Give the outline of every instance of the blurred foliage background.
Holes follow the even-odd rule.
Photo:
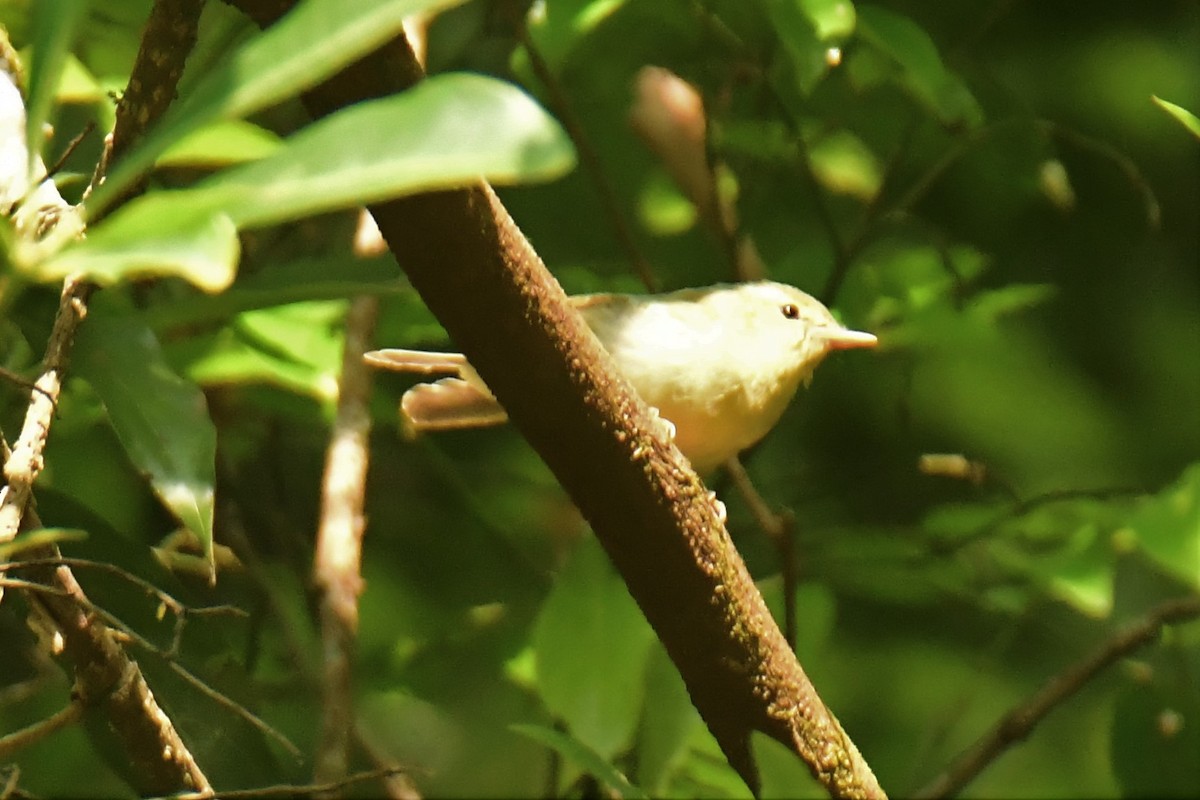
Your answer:
[[[850,325],[879,334],[880,349],[831,357],[774,432],[743,461],[766,502],[795,513],[799,660],[891,794],[916,792],[1011,707],[1163,600],[1200,591],[1200,140],[1151,99],[1155,96],[1200,113],[1200,8],[1194,3],[851,3],[846,0],[552,0],[528,9],[528,39],[554,74],[555,88],[537,78],[519,28],[527,9],[500,2],[463,2],[427,24],[429,71],[478,71],[514,81],[585,132],[596,158],[557,181],[502,190],[503,201],[567,291],[641,290],[586,166],[599,167],[658,281],[669,289],[735,279],[726,249],[629,124],[636,74],[648,64],[670,69],[704,98],[710,154],[769,275],[820,296]],[[356,679],[361,738],[406,766],[428,796],[594,796],[596,777],[519,727],[556,728],[656,796],[746,796],[693,710],[669,661],[552,476],[511,428],[402,439],[395,411],[404,378],[377,377]],[[361,291],[381,297],[380,346],[453,347],[391,260],[352,256],[348,211],[245,233],[238,278],[224,294],[204,295],[176,278],[134,280],[104,291],[104,301],[149,332],[176,374],[202,388],[216,433],[215,538],[238,556],[213,587],[154,558],[179,524],[148,487],[100,401],[96,374],[76,373],[61,400],[36,497],[46,524],[88,532],[68,553],[122,566],[194,605],[236,603],[249,616],[190,621],[181,660],[297,743],[298,757],[179,680],[154,653],[138,655],[158,695],[218,787],[248,787],[307,779],[319,721],[319,657],[309,580],[322,465],[336,391],[346,298]],[[1200,625],[1171,626],[1161,639],[1088,684],[963,791],[968,797],[1195,796],[1200,789]],[[72,44],[48,152],[57,153],[90,119],[107,131],[133,61],[149,2],[93,3]],[[0,730],[10,731],[61,708],[68,687],[25,627],[21,605],[0,604]],[[267,154],[306,120],[293,100],[190,141],[159,164],[156,187],[186,186],[214,169]],[[129,794],[98,737],[72,727],[15,755],[22,788],[37,795]],[[33,375],[58,301],[54,284],[26,286],[6,307],[0,364]],[[779,553],[725,477],[714,477],[735,541],[779,616],[785,603]],[[86,569],[80,575],[94,600],[165,649],[171,632],[140,588]],[[255,30],[232,9],[211,2],[181,94]],[[94,134],[73,154],[59,183],[76,200],[100,148]],[[6,0],[0,18],[18,48],[28,44],[30,3]],[[928,474],[918,463],[928,453],[961,454],[973,464],[970,475]],[[0,423],[14,436],[27,400],[19,387],[0,388]]]

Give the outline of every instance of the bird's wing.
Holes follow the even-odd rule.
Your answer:
[[[503,408],[491,394],[460,378],[446,378],[432,383],[419,384],[406,391],[401,402],[401,409],[405,418],[406,433],[414,434],[426,431],[448,430],[491,426],[507,422],[507,416]]]
[[[401,349],[385,349],[367,352],[364,356],[364,360],[369,366],[395,371],[426,375],[443,374],[461,375],[468,362],[463,354]]]

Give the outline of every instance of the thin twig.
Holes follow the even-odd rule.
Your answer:
[[[1164,625],[1181,622],[1200,616],[1200,597],[1185,597],[1166,602],[1153,609],[1141,619],[1118,632],[1091,654],[1051,678],[1031,697],[1004,715],[995,726],[965,752],[944,772],[913,795],[920,798],[938,798],[951,796],[958,792],[1015,743],[1025,739],[1049,712],[1079,691],[1106,668],[1141,647],[1155,640]]]
[[[64,283],[59,306],[43,362],[43,373],[36,379],[20,434],[4,464],[4,473],[7,483],[0,493],[0,543],[11,541],[19,531],[32,491],[34,481],[44,465],[43,454],[75,333],[86,312],[86,300],[91,290],[90,284],[74,278],[68,278]]]
[[[131,642],[144,650],[161,658],[169,668],[187,683],[213,701],[240,717],[261,732],[274,739],[295,758],[299,759],[302,755],[298,747],[287,737],[245,707],[210,685],[176,660],[171,652],[158,647],[110,612],[87,600],[88,609],[112,629],[119,632]]]
[[[10,761],[21,750],[78,721],[82,714],[82,705],[74,700],[65,707],[49,717],[15,732],[0,737],[0,762]]]
[[[271,786],[245,790],[223,790],[219,792],[196,792],[171,795],[169,800],[211,800],[218,797],[224,800],[265,800],[278,797],[305,797],[329,794],[366,781],[389,778],[394,775],[403,774],[404,770],[397,767],[390,767],[380,769],[356,773],[339,780],[321,783]]]
[[[378,299],[367,295],[353,298],[347,315],[336,417],[326,456],[321,495],[321,507],[312,575],[319,594],[319,614],[322,642],[322,724],[313,777],[318,781],[337,780],[347,775],[355,716],[352,677],[359,619],[358,599],[363,587],[361,572],[365,495],[371,421],[368,405],[372,380],[362,356],[371,346],[378,310]]]
[[[45,179],[51,179],[61,170],[65,163],[80,145],[85,138],[95,130],[96,124],[94,120],[89,120],[84,126],[82,130],[68,143],[63,152],[59,157],[47,170]]]

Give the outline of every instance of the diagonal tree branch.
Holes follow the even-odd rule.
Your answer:
[[[751,731],[762,730],[797,753],[832,794],[839,797],[881,797],[883,793],[869,768],[818,695],[783,638],[722,525],[706,489],[614,367],[489,186],[481,185],[466,189],[421,194],[372,207],[381,232],[417,290],[504,405],[516,425],[550,467],[589,522],[685,680],[693,702],[733,766],[752,789],[760,784],[750,749]],[[405,40],[396,40],[307,95],[313,113],[325,114],[350,103],[404,89],[423,75]],[[235,4],[265,25],[279,1],[236,0]]]
[[[1200,616],[1200,597],[1184,597],[1160,604],[1139,620],[1119,631],[1095,651],[1048,680],[1034,695],[1007,713],[973,745],[961,755],[941,774],[913,795],[920,798],[940,798],[953,796],[1012,746],[1025,739],[1052,710],[1075,694],[1105,669],[1136,650],[1155,640],[1164,625],[1183,622]]]

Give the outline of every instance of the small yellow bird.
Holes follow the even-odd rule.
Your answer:
[[[821,302],[792,286],[764,281],[688,289],[660,295],[597,294],[572,297],[573,303],[633,388],[675,428],[675,442],[699,473],[708,472],[761,439],[777,422],[801,384],[808,384],[817,365],[832,350],[875,346],[877,339],[873,334],[851,330],[839,324]],[[366,363],[381,368],[424,375],[447,374],[452,377],[416,385],[404,394],[401,405],[408,429],[414,432],[488,426],[507,421],[504,409],[462,354],[396,349],[367,352]]]

